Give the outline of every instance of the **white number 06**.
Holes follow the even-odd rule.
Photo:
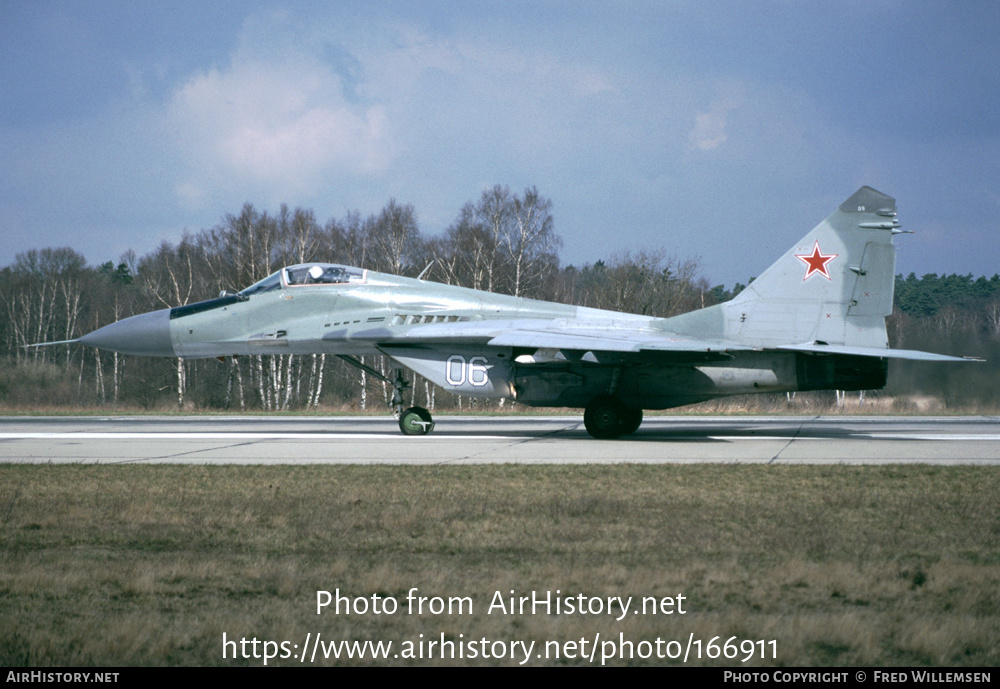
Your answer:
[[[483,356],[473,356],[467,361],[463,355],[452,355],[446,361],[446,379],[449,385],[460,386],[466,383],[479,387],[487,385],[488,379],[487,358]]]

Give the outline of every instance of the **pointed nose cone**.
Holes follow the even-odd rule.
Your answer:
[[[102,349],[128,354],[148,356],[175,356],[170,335],[170,308],[138,315],[113,323],[81,337],[79,341],[84,344]]]

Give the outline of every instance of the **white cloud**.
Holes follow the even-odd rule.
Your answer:
[[[558,56],[555,52],[506,46],[487,39],[471,40],[466,37],[448,37],[432,36],[410,26],[390,28],[391,39],[357,46],[372,78],[368,86],[371,92],[387,102],[428,98],[422,90],[429,76],[444,75],[448,77],[450,89],[438,95],[446,96],[448,100],[440,104],[437,111],[445,111],[457,102],[472,101],[485,109],[500,101],[507,102],[506,116],[516,117],[519,107],[528,102],[560,103],[565,107],[573,107],[579,100],[615,91],[614,81],[604,70]],[[558,116],[558,108],[552,114]]]
[[[743,100],[738,88],[730,86],[724,89],[726,92],[715,99],[708,111],[697,115],[695,119],[695,125],[689,135],[689,145],[693,148],[705,151],[713,150],[718,148],[727,141],[727,117],[730,111],[734,110],[740,106]]]
[[[376,175],[388,168],[395,153],[387,115],[381,105],[361,105],[347,100],[340,78],[317,58],[299,53],[277,62],[257,59],[238,52],[228,70],[213,69],[190,78],[174,94],[169,117],[185,158],[190,162],[189,177],[178,184],[187,203],[201,196],[197,186],[239,183],[265,187],[278,196],[298,196],[315,193],[324,178],[333,175]]]
[[[725,116],[726,110],[720,111],[715,110],[697,115],[694,129],[690,133],[689,139],[692,146],[701,150],[712,150],[717,148],[726,141],[725,127],[726,121]]]

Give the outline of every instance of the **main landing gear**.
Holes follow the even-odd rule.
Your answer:
[[[584,422],[586,429],[591,436],[598,439],[613,439],[634,433],[642,423],[643,413],[641,409],[633,409],[625,407],[619,399],[610,395],[602,395],[595,398],[587,405],[584,415]]]

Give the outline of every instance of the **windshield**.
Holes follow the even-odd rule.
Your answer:
[[[240,292],[239,294],[248,297],[252,295],[266,292],[274,290],[281,289],[282,285],[279,271],[261,280]]]

